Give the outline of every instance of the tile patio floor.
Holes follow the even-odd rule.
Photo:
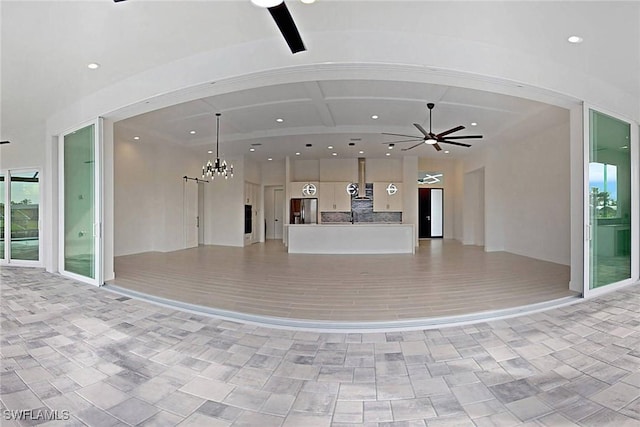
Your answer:
[[[1,425],[79,425],[102,426],[122,425],[169,426],[292,426],[297,427],[361,425],[370,426],[640,426],[640,286],[636,285],[596,299],[532,315],[465,326],[419,331],[379,333],[321,333],[263,328],[181,312],[124,297],[35,269],[1,268],[0,404],[2,411]],[[61,419],[69,412],[69,420],[13,422],[6,409],[56,410]]]

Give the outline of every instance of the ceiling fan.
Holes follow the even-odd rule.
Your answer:
[[[283,36],[290,49],[293,54],[306,50],[296,25],[284,1],[285,0],[250,0],[256,5],[267,8]]]
[[[300,35],[295,23],[286,5],[283,0],[250,0],[258,6],[267,8],[287,43],[292,53],[296,53],[307,50],[306,49]],[[122,2],[127,0],[112,0],[116,3]]]
[[[382,133],[385,135],[399,136],[411,138],[411,139],[389,142],[384,144],[390,145],[395,143],[421,141],[419,143],[407,148],[403,148],[402,151],[407,151],[417,147],[424,143],[431,145],[438,151],[443,150],[438,143],[443,143],[467,147],[471,147],[471,145],[454,141],[451,140],[468,139],[479,139],[483,137],[482,135],[452,136],[447,136],[466,128],[461,125],[435,135],[432,131],[432,111],[435,105],[434,103],[428,103],[427,106],[429,110],[429,133],[419,124],[415,123],[413,124],[424,136],[418,136],[390,133]]]

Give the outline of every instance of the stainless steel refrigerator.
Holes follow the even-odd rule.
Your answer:
[[[318,198],[292,198],[290,202],[290,224],[317,224],[317,214]]]

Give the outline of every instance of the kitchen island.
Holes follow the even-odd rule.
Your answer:
[[[287,235],[288,253],[323,254],[397,254],[406,253],[411,254],[415,253],[415,232],[413,224],[363,223],[350,224],[303,224],[289,225]]]

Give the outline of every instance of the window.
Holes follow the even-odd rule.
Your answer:
[[[621,216],[617,206],[617,192],[618,188],[617,183],[617,166],[604,163],[599,163],[593,162],[589,164],[590,206],[595,212],[596,218],[617,218]]]

